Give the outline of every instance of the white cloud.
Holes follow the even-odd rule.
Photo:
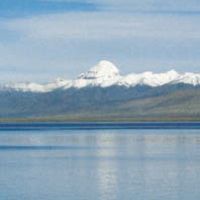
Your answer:
[[[136,30],[140,25],[140,23],[132,18],[127,16],[121,17],[117,15],[113,15],[108,13],[100,13],[81,13],[77,14],[75,13],[44,15],[39,16],[25,19],[19,19],[8,21],[4,24],[6,28],[12,31],[18,31],[30,38],[51,39],[55,38],[60,39],[99,39],[103,39],[117,37],[127,37],[131,31]]]
[[[200,16],[186,15],[136,14],[127,13],[102,11],[103,12],[83,12],[41,15],[26,18],[10,19],[1,19],[0,24],[0,70],[4,75],[5,79],[12,78],[11,74],[18,74],[25,78],[35,77],[36,81],[41,74],[45,74],[46,79],[62,75],[67,76],[73,76],[87,69],[101,59],[108,59],[124,67],[122,71],[129,71],[157,70],[162,71],[162,66],[166,66],[164,70],[170,69],[171,65],[180,72],[182,67],[186,68],[189,64],[195,71],[200,65],[199,55],[200,31],[199,23]],[[7,77],[5,68],[7,68],[8,73]]]
[[[136,37],[157,37],[166,39],[167,38],[200,38],[200,28],[198,25],[200,17],[192,17],[176,16],[172,17],[167,15],[162,16],[148,15],[142,16],[144,15],[121,14],[105,12],[93,12],[91,13],[78,13],[52,14],[20,19],[16,19],[8,20],[5,22],[0,23],[1,26],[8,30],[18,32],[24,37],[31,39],[53,40],[57,39],[62,40],[78,39],[87,40],[97,39],[99,40],[103,39],[104,40],[116,38],[126,39]]]

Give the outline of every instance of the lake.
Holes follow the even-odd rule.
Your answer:
[[[200,199],[200,130],[196,129],[191,130],[181,129],[171,130],[165,129],[100,129],[66,129],[52,128],[39,130],[29,129],[11,129],[2,128],[0,132],[0,200],[110,200],[195,200]]]

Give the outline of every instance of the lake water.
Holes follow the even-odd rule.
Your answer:
[[[55,130],[0,130],[0,200],[162,200],[200,200],[200,130],[103,130]]]

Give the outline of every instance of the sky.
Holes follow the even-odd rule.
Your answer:
[[[161,0],[5,0],[0,2],[0,82],[17,82],[24,81],[47,82],[58,77],[69,79],[75,78],[82,72],[84,72],[101,60],[108,60],[114,63],[120,70],[122,74],[147,71],[160,72],[166,71],[174,69],[180,72],[190,71],[195,73],[200,71],[200,0],[169,0],[165,1]]]

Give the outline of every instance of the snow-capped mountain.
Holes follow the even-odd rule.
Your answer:
[[[58,116],[65,116],[60,119],[78,120],[88,118],[92,120],[116,119],[143,119],[146,117],[147,120],[164,118],[168,120],[173,119],[200,119],[200,74],[194,73],[179,73],[173,70],[163,73],[143,72],[145,73],[134,73],[123,75],[115,65],[108,61],[101,61],[86,72],[79,75],[76,79],[68,80],[57,78],[54,82],[45,84],[31,83],[15,83],[2,86],[0,90],[0,119],[13,118],[21,118],[54,117],[56,121]]]
[[[86,72],[79,75],[76,79],[72,80],[66,80],[59,78],[54,81],[55,82],[45,84],[31,83],[22,83],[6,84],[3,88],[6,90],[13,90],[25,92],[38,92],[42,93],[49,92],[59,89],[68,90],[66,89],[74,88],[79,89],[87,87],[99,87],[104,88],[112,86],[123,86],[128,88],[138,86],[136,85],[141,85],[153,87],[156,87],[168,84],[176,84],[181,83],[193,85],[193,86],[200,85],[200,74],[190,73],[179,73],[174,70],[169,71],[164,73],[159,73],[147,72],[141,73],[135,74],[137,73],[133,73],[126,75],[121,75],[118,68],[112,63],[108,61],[103,60],[93,67]]]

